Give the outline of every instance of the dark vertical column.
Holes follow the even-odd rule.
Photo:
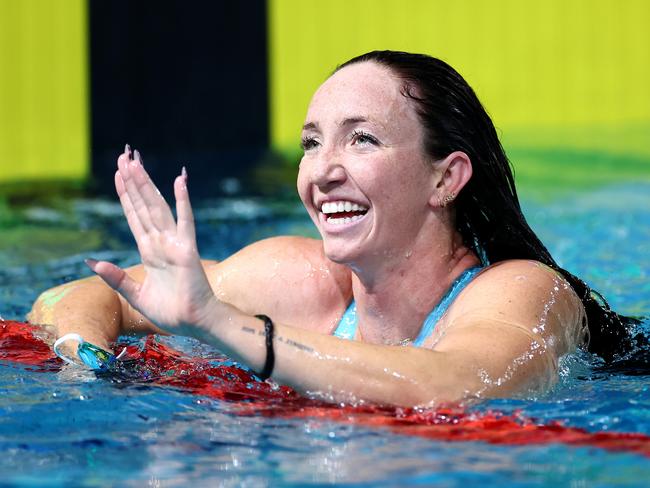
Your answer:
[[[211,195],[218,192],[218,182],[222,177],[239,176],[262,155],[268,146],[266,14],[264,0],[229,1],[179,0],[89,0],[90,23],[91,107],[93,176],[99,190],[112,192],[116,157],[127,142],[142,152],[145,164],[165,193],[169,193],[171,180],[184,164],[188,166],[193,194]]]

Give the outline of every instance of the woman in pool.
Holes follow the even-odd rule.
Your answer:
[[[111,288],[95,277],[67,284],[35,302],[30,321],[56,324],[59,335],[74,331],[106,350],[119,334],[161,332],[193,336],[280,383],[336,401],[362,400],[394,405],[431,405],[474,397],[506,396],[544,390],[557,379],[558,359],[586,341],[588,324],[592,350],[610,357],[626,334],[619,317],[597,301],[584,283],[559,267],[524,220],[518,203],[511,170],[490,119],[467,83],[447,64],[427,56],[387,51],[367,53],[344,64],[317,90],[310,104],[302,133],[303,155],[297,181],[299,194],[323,240],[283,236],[253,243],[220,264],[199,260],[185,171],[174,181],[177,221],[149,178],[136,151],[133,156],[128,146],[119,158],[115,184],[144,264],[125,271],[107,262],[88,260],[88,264]]]

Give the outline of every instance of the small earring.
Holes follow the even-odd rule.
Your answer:
[[[453,202],[457,195],[453,192],[451,192],[442,199],[440,205],[443,209],[445,207],[452,202]]]

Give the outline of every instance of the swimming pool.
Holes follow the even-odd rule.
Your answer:
[[[583,353],[564,360],[560,384],[541,398],[487,401],[472,408],[468,414],[481,421],[497,413],[497,420],[473,431],[474,424],[443,424],[444,430],[435,431],[434,413],[325,408],[285,397],[283,392],[233,376],[213,377],[213,389],[182,387],[171,381],[133,381],[123,378],[98,378],[90,372],[69,368],[45,370],[0,360],[0,470],[7,485],[164,486],[246,486],[323,484],[397,486],[412,484],[434,485],[531,486],[646,486],[650,476],[650,457],[632,452],[623,442],[619,450],[600,448],[597,440],[608,432],[650,434],[650,376],[614,374],[600,369],[597,361]],[[620,312],[650,316],[650,184],[630,183],[585,191],[544,202],[524,201],[526,216],[560,263],[599,289]],[[80,199],[42,206],[27,206],[4,220],[0,249],[0,316],[22,319],[38,292],[60,282],[89,274],[81,259],[90,256],[129,265],[138,259],[119,208],[114,202]],[[314,234],[310,222],[297,203],[240,198],[200,202],[196,210],[200,247],[203,257],[221,259],[250,241],[277,234]],[[171,346],[196,363],[225,370],[233,366],[216,352],[189,339],[173,337],[155,343],[132,339],[134,347],[147,350]],[[521,424],[546,425],[555,442],[520,442],[500,426],[514,418]],[[588,432],[583,443],[570,443],[573,428]],[[174,372],[176,379],[192,369],[180,366]]]

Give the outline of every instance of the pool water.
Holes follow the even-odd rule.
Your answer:
[[[36,486],[78,485],[87,486],[287,486],[332,484],[385,486],[424,485],[449,486],[475,485],[488,486],[647,486],[650,475],[650,440],[641,440],[645,454],[622,442],[619,449],[605,448],[597,441],[608,433],[635,433],[650,437],[650,376],[642,371],[610,372],[589,354],[579,353],[563,360],[560,382],[552,391],[538,398],[491,400],[472,407],[466,414],[481,420],[497,414],[550,428],[552,442],[518,442],[520,438],[492,423],[489,431],[443,428],[437,431],[428,424],[436,412],[410,412],[406,427],[393,421],[401,412],[318,406],[252,379],[217,352],[188,338],[174,337],[147,342],[143,339],[125,339],[135,351],[170,347],[180,352],[183,361],[234,373],[213,374],[214,386],[187,387],[163,377],[148,381],[102,376],[73,367],[36,367],[5,360],[0,362],[0,484]],[[637,316],[650,316],[650,184],[625,184],[586,191],[544,202],[524,201],[525,214],[559,263],[601,291],[618,311]],[[89,274],[82,259],[89,256],[128,265],[138,262],[132,240],[116,203],[97,200],[72,200],[44,206],[25,206],[0,220],[0,317],[22,319],[36,296],[45,288]],[[279,234],[315,235],[309,220],[297,203],[241,198],[199,202],[196,211],[199,245],[204,258],[222,259],[253,240]],[[579,429],[586,442],[571,443],[568,439]],[[173,372],[178,379],[190,367]],[[647,320],[638,327],[650,330]],[[429,421],[411,421],[419,416]]]

